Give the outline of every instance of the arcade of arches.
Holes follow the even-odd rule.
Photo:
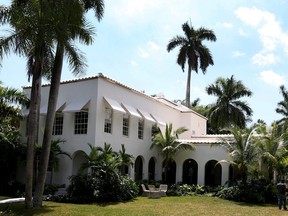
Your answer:
[[[204,184],[207,185],[214,186],[221,185],[222,179],[222,166],[215,160],[211,160],[206,163],[205,167],[205,171]],[[182,182],[188,184],[198,184],[198,163],[193,159],[189,158],[184,161],[182,167]],[[143,180],[143,164],[144,160],[142,156],[138,156],[135,161],[134,171],[134,175],[135,181],[139,181]],[[171,184],[176,183],[176,173],[177,165],[175,161],[171,161],[167,170],[166,183]],[[155,174],[156,160],[153,156],[148,162],[148,180],[155,180]],[[235,176],[235,172],[231,167],[229,170],[229,180]],[[165,179],[164,173],[164,163],[162,163],[162,179]]]

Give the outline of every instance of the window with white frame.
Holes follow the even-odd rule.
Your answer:
[[[88,124],[88,112],[86,111],[82,111],[80,112],[76,112],[75,115],[74,130],[74,134],[87,134]]]
[[[123,126],[122,133],[124,136],[128,136],[129,134],[129,115],[127,114],[123,114]]]
[[[64,118],[63,113],[56,113],[55,116],[53,127],[52,135],[62,135],[63,129],[63,120]]]
[[[105,115],[104,128],[104,132],[108,133],[112,133],[112,109],[108,108],[105,108]]]
[[[139,139],[143,139],[144,129],[144,120],[140,119],[139,118],[138,125],[138,137]]]

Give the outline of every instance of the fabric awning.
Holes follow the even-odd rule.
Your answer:
[[[150,115],[155,119],[158,124],[165,126],[167,124],[163,121],[157,116],[153,114]]]
[[[113,110],[118,111],[123,113],[127,113],[126,112],[118,102],[110,98],[104,97],[104,98],[109,105]]]
[[[149,113],[143,110],[138,109],[138,110],[140,113],[144,118],[145,119],[148,121],[155,123],[156,123],[156,122]]]
[[[81,100],[75,101],[68,103],[64,109],[63,108],[63,112],[80,112],[90,101],[90,99],[83,99]]]
[[[142,116],[137,112],[136,108],[133,107],[122,103],[122,104],[127,111],[130,115],[138,118],[142,118]]]

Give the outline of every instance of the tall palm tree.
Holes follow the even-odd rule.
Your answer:
[[[0,38],[0,58],[3,59],[4,54],[9,54],[12,50],[16,55],[27,57],[28,77],[32,76],[32,87],[31,91],[28,124],[29,130],[27,136],[27,151],[26,166],[25,203],[27,208],[32,208],[33,165],[34,161],[34,146],[37,140],[38,131],[39,111],[40,99],[41,79],[44,68],[49,68],[44,65],[52,62],[51,58],[53,55],[51,49],[53,46],[52,34],[54,25],[48,22],[47,18],[49,18],[47,4],[43,1],[34,0],[28,1],[14,0],[10,7],[0,7],[0,19],[2,24],[9,24],[12,28],[10,36]]]
[[[38,207],[42,206],[42,197],[44,190],[46,176],[46,172],[48,165],[53,126],[60,83],[62,71],[62,67],[65,53],[69,59],[69,63],[75,74],[83,72],[85,64],[83,61],[84,57],[75,47],[73,41],[77,39],[81,42],[87,45],[92,43],[93,28],[88,23],[85,18],[85,9],[79,0],[62,0],[60,1],[52,1],[55,9],[52,14],[56,24],[55,39],[57,43],[54,65],[52,70],[51,82],[48,103],[48,107],[44,133],[42,145],[44,150],[41,152],[39,176],[36,187],[34,199],[34,206]]]
[[[225,129],[225,131],[228,131],[233,135],[233,139],[230,139],[224,138],[222,144],[219,144],[222,146],[227,149],[228,153],[229,151],[230,160],[225,160],[219,161],[219,163],[223,162],[227,162],[236,167],[239,172],[241,180],[245,183],[247,181],[247,177],[249,173],[254,167],[255,163],[259,162],[258,161],[258,157],[259,151],[258,153],[257,147],[255,143],[255,134],[256,128],[252,129],[239,129],[238,127],[235,127],[231,128]]]
[[[277,113],[283,116],[280,120],[277,121],[277,124],[282,124],[286,122],[287,122],[288,118],[288,92],[285,87],[286,86],[282,85],[280,87],[280,91],[283,97],[283,100],[279,102],[278,102],[276,110]]]
[[[213,31],[202,27],[195,30],[191,24],[189,25],[187,22],[182,25],[182,29],[184,33],[184,36],[177,35],[168,42],[167,49],[168,53],[175,48],[180,47],[179,53],[177,59],[177,64],[179,64],[184,72],[186,61],[188,64],[188,73],[186,91],[186,106],[189,107],[190,103],[190,92],[191,74],[192,70],[198,73],[198,66],[202,71],[205,75],[206,70],[209,65],[214,65],[213,59],[209,49],[202,43],[205,40],[212,41],[216,41],[217,39]]]
[[[208,95],[214,95],[218,98],[215,103],[210,105],[209,117],[211,124],[213,128],[218,128],[222,129],[226,127],[237,126],[241,128],[245,128],[247,122],[252,115],[252,110],[245,101],[239,99],[246,96],[250,97],[253,93],[240,81],[235,81],[233,74],[231,77],[226,79],[222,78],[218,78],[215,83],[209,85],[206,89]]]
[[[177,153],[180,151],[185,150],[194,150],[194,146],[191,146],[193,145],[187,143],[183,143],[179,141],[179,135],[187,131],[187,129],[183,127],[178,128],[176,131],[173,131],[172,126],[171,122],[170,124],[166,124],[166,128],[164,133],[163,134],[159,128],[159,131],[154,138],[151,145],[150,149],[157,148],[162,156],[164,160],[164,182],[168,181],[167,180],[167,175],[168,169]]]

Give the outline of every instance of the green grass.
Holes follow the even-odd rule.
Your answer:
[[[263,216],[267,215],[271,216],[284,215],[288,215],[288,211],[286,212],[278,210],[277,205],[256,205],[244,203],[233,202],[214,197],[202,197],[194,196],[192,197],[166,197],[159,199],[149,199],[145,197],[138,197],[136,200],[124,203],[105,204],[101,205],[97,204],[83,205],[58,203],[52,202],[44,202],[44,207],[41,209],[25,210],[23,204],[11,204],[9,213],[5,213],[5,215],[52,215],[66,216],[81,215],[90,216],[94,215],[101,216],[139,216],[152,216],[156,215],[175,216],[182,216],[187,215],[191,216],[195,215],[206,216],[232,216],[254,216],[259,215]],[[6,207],[4,205],[0,206],[0,212]]]

